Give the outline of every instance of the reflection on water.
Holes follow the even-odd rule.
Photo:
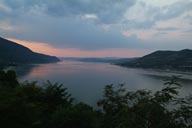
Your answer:
[[[165,80],[170,79],[172,75],[175,75],[179,78],[177,82],[182,85],[188,86],[186,85],[188,85],[192,86],[191,83],[192,85],[192,80],[190,77],[189,79],[179,74],[174,74],[166,76],[168,75],[163,75],[165,76],[161,75],[149,74],[142,74],[149,77],[150,77],[154,79]],[[191,76],[192,78],[192,75]]]
[[[33,70],[34,69],[38,67],[39,65],[32,64],[34,65],[30,64],[32,65],[22,65],[15,67],[14,71],[15,70],[16,70],[18,78],[21,79],[21,78],[29,75]]]
[[[118,84],[125,83],[128,90],[144,89],[157,90],[161,89],[163,85],[165,77],[163,77],[172,74],[163,73],[159,73],[154,71],[150,71],[139,69],[124,68],[117,66],[104,63],[98,63],[72,62],[62,62],[51,64],[43,64],[35,65],[27,67],[22,67],[16,71],[20,75],[19,80],[22,81],[28,80],[31,81],[39,81],[39,83],[45,82],[48,80],[55,82],[63,83],[65,87],[67,87],[70,93],[72,93],[75,98],[79,101],[83,101],[92,105],[94,105],[98,99],[102,97],[102,92],[105,85],[110,84]],[[191,85],[192,81],[189,80],[188,82],[185,82],[185,85],[181,91],[182,95],[188,94],[192,89]],[[190,74],[186,77],[190,78],[192,77]],[[160,74],[160,76],[157,75]]]

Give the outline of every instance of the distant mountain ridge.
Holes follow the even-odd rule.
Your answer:
[[[102,63],[121,63],[131,61],[136,59],[138,58],[124,58],[110,57],[61,57],[60,59],[64,61],[74,61],[87,62]]]
[[[51,56],[34,52],[28,48],[16,43],[0,37],[0,65],[6,65],[10,63],[19,63],[23,64],[40,63],[46,63],[57,62],[60,60],[57,57],[53,56]]]
[[[120,63],[118,65],[129,67],[139,68],[143,68],[160,69],[178,70],[192,70],[192,50],[188,49],[183,49],[185,50],[177,51],[157,51],[142,57],[136,60],[130,62]]]

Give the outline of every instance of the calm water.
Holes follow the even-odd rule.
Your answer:
[[[54,64],[45,64],[17,67],[17,73],[21,82],[26,80],[31,81],[38,81],[40,84],[49,80],[52,82],[57,82],[61,83],[66,87],[67,87],[69,92],[72,93],[73,97],[77,99],[77,101],[82,101],[87,103],[91,105],[95,105],[97,100],[101,98],[103,89],[105,85],[110,84],[118,84],[125,83],[127,89],[132,91],[138,89],[149,89],[154,91],[162,88],[164,82],[165,76],[170,76],[176,73],[163,72],[159,72],[150,70],[148,70],[125,68],[105,63],[97,63],[75,62],[71,62],[62,62]],[[184,80],[180,81],[184,85],[181,91],[181,95],[189,94],[192,90],[192,75],[186,74],[182,74]]]

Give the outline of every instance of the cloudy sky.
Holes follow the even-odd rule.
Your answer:
[[[192,49],[192,0],[0,0],[0,36],[15,41],[28,47],[35,51],[58,56],[82,56],[86,57],[93,56],[103,57],[105,56],[128,57],[141,56],[157,50],[178,50],[187,48]]]

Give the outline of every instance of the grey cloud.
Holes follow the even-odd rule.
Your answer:
[[[164,8],[160,9],[165,11],[159,11],[159,12],[155,17],[156,20],[163,20],[175,18],[180,16],[186,12],[191,11],[192,11],[192,1],[190,0],[186,0],[184,1],[179,1],[171,5],[163,7]]]
[[[157,28],[157,30],[162,31],[174,31],[179,29],[175,27],[167,27],[165,28]]]
[[[124,14],[126,10],[133,6],[138,0],[0,0],[0,2],[3,2],[14,11],[8,12],[0,9],[0,22],[4,22],[8,23],[13,26],[15,26],[20,29],[16,31],[8,31],[0,30],[0,34],[4,36],[21,39],[25,40],[32,41],[44,42],[56,47],[65,48],[72,48],[87,49],[91,50],[107,48],[157,48],[166,47],[166,42],[172,42],[170,41],[164,41],[165,43],[155,43],[157,41],[153,39],[154,43],[145,42],[138,39],[135,35],[128,37],[124,37],[121,33],[122,29],[128,30],[133,28],[137,30],[140,29],[147,29],[152,28],[157,21],[170,19],[179,16],[188,11],[191,11],[191,1],[185,0],[185,2],[178,3],[168,6],[161,8],[167,10],[164,14],[160,8],[153,7],[149,7],[145,4],[142,4],[143,8],[148,8],[147,14],[154,17],[143,22],[139,22],[132,20],[126,20],[122,19]],[[97,15],[98,19],[93,22],[89,22],[79,16],[84,14],[93,14]],[[177,30],[175,28],[168,27],[170,28],[158,28],[160,32],[160,35],[166,34],[164,32]],[[117,28],[113,28],[106,31],[99,26],[105,24],[109,25],[113,27],[118,24]],[[175,47],[178,45],[174,45]]]
[[[130,29],[134,28],[135,29],[148,29],[152,27],[154,27],[152,26],[156,23],[153,21],[138,22],[133,20],[125,20],[120,23],[123,25],[123,29],[127,30]]]
[[[49,15],[57,17],[65,17],[86,14],[95,14],[97,15],[99,19],[98,21],[104,23],[113,23],[118,21],[119,20],[120,20],[124,13],[127,9],[135,4],[137,0],[13,0],[4,0],[4,3],[15,11],[23,11],[27,12],[28,11],[35,6],[43,7],[45,8],[45,12],[48,16]]]
[[[78,0],[80,1],[74,0],[64,0],[59,2],[61,3],[59,4],[55,2],[52,2],[52,4],[47,4],[47,8],[48,14],[51,14],[55,16],[59,16],[74,15],[79,15],[87,13],[96,14],[98,17],[100,22],[105,23],[110,23],[117,22],[122,16],[127,9],[135,4],[136,0],[85,0]]]
[[[90,49],[115,48],[134,47],[138,47],[138,43],[140,43],[136,36],[128,37],[124,37],[119,30],[114,30],[106,31],[101,28],[99,24],[109,24],[114,23],[119,21],[125,10],[134,5],[137,0],[56,0],[18,0],[13,1],[11,0],[3,0],[4,3],[14,11],[8,12],[1,18],[5,17],[9,19],[10,25],[17,26],[20,30],[10,32],[4,31],[0,31],[2,35],[25,40],[34,41],[45,42],[50,44],[56,47],[71,48]],[[97,15],[98,19],[96,24],[87,22],[85,19],[81,19],[80,15],[84,14],[93,14]]]
[[[184,0],[186,1],[181,0],[172,4],[161,7],[148,5],[143,2],[137,2],[136,6],[140,6],[141,9],[143,9],[143,12],[140,13],[144,13],[146,16],[144,20],[142,21],[138,21],[138,19],[124,19],[122,22],[122,24],[126,23],[125,24],[127,27],[127,29],[131,28],[138,29],[146,29],[153,28],[156,22],[161,21],[163,21],[176,18],[181,16],[187,12],[191,12],[192,14],[192,1],[190,0]],[[192,19],[189,15],[188,17],[184,17],[186,21],[187,19],[189,23],[190,21],[191,23]],[[177,30],[174,28],[167,28],[170,30]],[[148,17],[150,18],[147,18]]]
[[[192,12],[191,10],[191,15],[189,14],[184,17],[185,20],[191,25],[192,25]]]
[[[188,33],[192,33],[192,28],[184,31],[182,32]]]
[[[140,40],[135,36],[128,37],[124,37],[121,33],[115,30],[106,31],[104,30],[100,27],[93,24],[86,23],[82,20],[77,18],[78,19],[72,18],[59,18],[59,19],[51,17],[45,16],[43,17],[42,15],[36,16],[31,17],[31,14],[28,14],[15,23],[17,26],[21,26],[21,31],[5,32],[3,34],[11,37],[20,39],[41,42],[45,42],[52,45],[56,47],[71,48],[90,49],[95,50],[93,49],[114,48],[121,48],[128,47],[126,48],[140,47]]]

